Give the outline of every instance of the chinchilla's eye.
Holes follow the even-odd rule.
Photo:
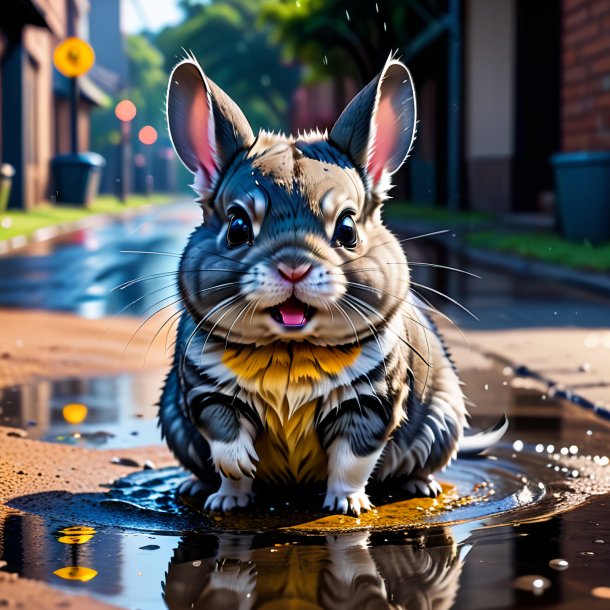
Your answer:
[[[347,213],[340,217],[336,225],[333,240],[335,244],[348,248],[354,248],[357,244],[358,236],[355,222],[351,214]]]
[[[237,247],[247,243],[251,246],[253,239],[251,222],[247,214],[242,210],[235,210],[230,213],[226,237],[227,243],[229,247]]]

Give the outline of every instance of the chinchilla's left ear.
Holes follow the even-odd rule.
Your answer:
[[[205,76],[201,68],[194,58],[189,58],[178,64],[174,69],[170,77],[167,96],[167,116],[170,136],[175,149],[182,162],[195,176],[194,188],[202,195],[206,195],[214,188],[221,173],[240,150],[249,147],[254,140],[253,132],[247,120],[238,106],[222,89]]]
[[[379,75],[364,88],[349,104],[336,122],[329,135],[331,142],[348,154],[355,163],[364,170],[371,182],[370,186],[383,192],[390,187],[389,177],[399,169],[406,159],[414,141],[416,126],[416,104],[414,88],[410,74],[405,65],[398,60],[390,58]]]

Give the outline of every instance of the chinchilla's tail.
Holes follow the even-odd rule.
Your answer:
[[[504,414],[491,428],[476,434],[469,436],[464,436],[459,444],[458,452],[458,456],[465,457],[476,455],[489,448],[501,440],[508,428],[509,422],[507,417]]]

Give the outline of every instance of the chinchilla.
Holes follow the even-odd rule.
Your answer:
[[[262,130],[255,136],[241,110],[203,71],[193,56],[176,65],[169,80],[167,107],[169,130],[177,154],[193,175],[204,219],[191,235],[180,262],[179,288],[184,307],[178,327],[174,359],[161,400],[159,417],[163,434],[174,455],[194,476],[181,492],[207,494],[205,509],[225,511],[252,503],[254,480],[272,485],[326,483],[324,506],[332,511],[359,513],[372,507],[366,492],[367,482],[392,480],[411,493],[428,496],[442,491],[432,474],[446,466],[461,448],[476,452],[499,440],[506,427],[506,421],[485,433],[462,439],[468,416],[456,368],[422,302],[410,290],[409,262],[399,242],[382,222],[382,210],[394,174],[406,160],[416,135],[416,98],[410,73],[400,61],[390,57],[380,74],[351,101],[329,133],[312,132],[291,137]]]

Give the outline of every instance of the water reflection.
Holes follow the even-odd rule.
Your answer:
[[[169,566],[164,588],[164,598],[169,610],[205,609],[230,609],[249,610],[255,608],[270,610],[275,608],[364,609],[400,608],[444,610],[452,607],[458,590],[465,547],[458,548],[449,530],[444,530],[418,535],[416,539],[408,541],[408,533],[401,544],[387,544],[365,532],[292,540],[275,536],[272,543],[265,536],[209,535],[189,536],[180,543]]]
[[[27,430],[29,438],[40,440],[109,448],[161,443],[156,424],[156,406],[164,374],[162,370],[134,375],[124,375],[89,378],[68,378],[0,388],[0,424]]]
[[[170,206],[159,206],[135,217],[124,217],[106,224],[85,229],[44,242],[35,243],[0,258],[0,306],[71,311],[88,318],[97,318],[118,313],[134,300],[133,305],[126,310],[126,314],[141,315],[158,300],[175,293],[174,275],[168,275],[176,270],[179,258],[174,257],[121,253],[128,250],[172,252],[182,252],[188,234],[202,220],[197,205],[190,201]],[[127,290],[112,290],[117,286],[138,277],[166,273],[151,280],[132,284]]]

